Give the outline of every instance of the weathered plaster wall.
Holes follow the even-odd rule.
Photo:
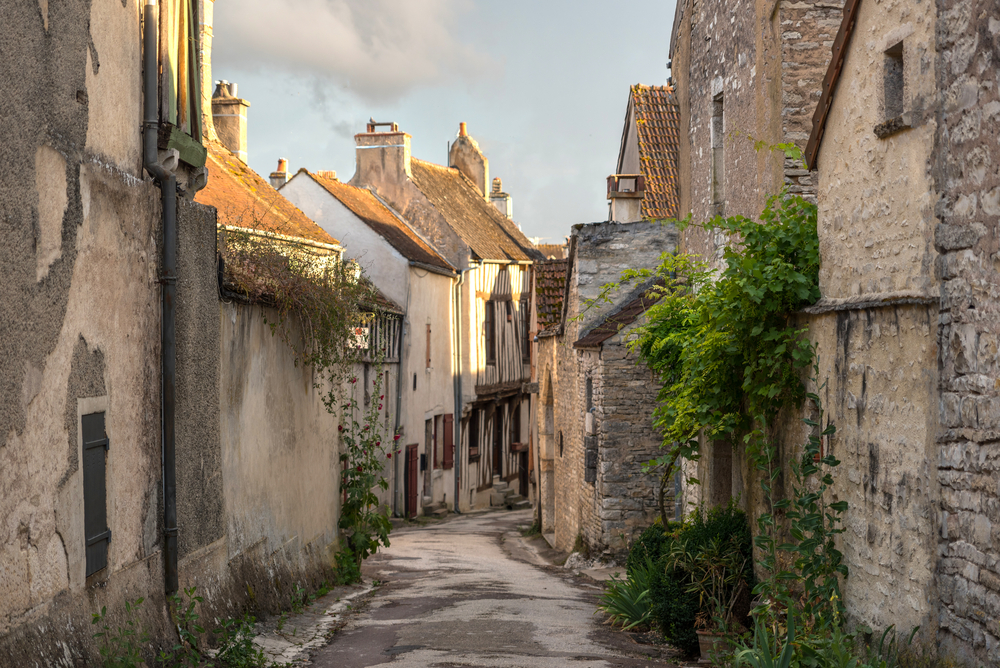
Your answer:
[[[0,51],[5,67],[0,77],[0,154],[6,167],[0,179],[0,263],[5,277],[0,295],[0,481],[0,666],[65,665],[95,657],[90,624],[91,613],[106,605],[114,612],[125,595],[149,597],[141,621],[162,638],[170,629],[161,605],[163,584],[159,542],[159,310],[158,259],[159,193],[139,172],[139,76],[118,60],[138,61],[138,8],[135,2],[96,0],[76,3],[5,3],[4,16],[7,29]],[[108,568],[85,578],[82,477],[77,427],[81,405],[85,411],[105,408],[110,445],[107,462],[108,521],[112,532]],[[115,113],[106,113],[109,90],[114,90]]]
[[[295,366],[291,350],[267,325],[259,308],[224,303],[219,313],[222,345],[221,368],[221,389],[222,480],[226,498],[227,550],[230,558],[256,548],[259,541],[266,556],[285,550],[294,567],[306,569],[306,546],[327,563],[336,544],[337,522],[340,504],[337,417],[327,413],[313,384],[317,381],[310,367]]]
[[[940,367],[942,398],[940,402],[939,473],[941,488],[941,536],[938,568],[940,640],[946,650],[987,665],[1000,663],[1000,451],[1000,389],[997,385],[1000,330],[1000,235],[1000,81],[995,77],[1000,56],[1000,19],[995,2],[970,0],[942,0],[936,3],[938,20],[933,42],[927,48],[938,53],[935,72],[939,92],[932,170],[941,196],[936,211],[941,224],[935,231],[941,289]]]

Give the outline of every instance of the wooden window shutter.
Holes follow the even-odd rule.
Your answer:
[[[454,466],[454,418],[453,414],[445,414],[443,422],[443,469],[452,469]]]
[[[107,555],[111,534],[107,524],[106,489],[106,455],[109,443],[105,430],[105,413],[84,414],[81,425],[83,446],[83,467],[86,577],[107,567]]]

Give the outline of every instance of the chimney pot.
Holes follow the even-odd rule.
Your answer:
[[[276,171],[283,172],[287,173],[288,169],[287,170],[288,162],[286,158],[278,158],[278,166]]]
[[[319,170],[315,173],[318,177],[330,180],[337,181],[337,174],[335,170]]]
[[[459,136],[463,137],[468,135],[467,134],[467,126],[466,122],[460,122]]]
[[[494,177],[492,184],[492,189],[493,193],[498,194],[502,192],[502,181],[500,177]]]
[[[269,180],[273,188],[279,189],[288,182],[289,178],[287,169],[288,163],[287,159],[279,157],[278,162],[277,170],[270,174]]]

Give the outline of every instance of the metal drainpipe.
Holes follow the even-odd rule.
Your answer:
[[[454,287],[455,301],[455,336],[456,342],[455,346],[454,383],[454,411],[453,428],[454,432],[453,445],[455,453],[453,457],[454,477],[454,511],[456,515],[460,513],[460,477],[462,457],[461,444],[462,398],[462,352],[461,289],[465,279],[465,273],[460,269],[458,279]]]
[[[162,273],[161,374],[161,443],[164,525],[165,589],[168,595],[178,590],[178,562],[176,494],[175,443],[176,336],[175,319],[177,251],[176,202],[176,176],[158,163],[157,139],[158,125],[158,23],[157,0],[145,0],[143,23],[143,69],[144,91],[143,161],[146,171],[155,179],[161,190],[163,235]]]
[[[406,324],[409,316],[408,306],[410,299],[410,268],[408,264],[407,269],[407,292],[406,303],[404,307],[404,314],[401,320],[400,329],[400,354],[397,375],[397,392],[394,436],[399,433],[402,395],[404,364],[405,338],[407,330]],[[394,467],[392,494],[393,513],[398,516],[400,514],[397,496],[398,489],[399,471],[401,467],[400,459],[397,453],[393,452],[396,456]],[[392,452],[396,449],[398,442],[394,439],[390,447]],[[405,515],[405,501],[402,515]]]

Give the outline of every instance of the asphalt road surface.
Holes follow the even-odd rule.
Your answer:
[[[354,668],[390,664],[394,667],[528,667],[571,666],[578,668],[673,666],[654,649],[633,642],[628,634],[610,630],[594,612],[600,588],[583,578],[546,563],[531,543],[520,538],[516,526],[531,523],[531,510],[464,516],[430,526],[401,528],[391,534],[391,547],[367,560],[365,577],[382,583],[347,619],[346,625],[333,635],[330,643],[313,654],[312,665],[324,668]]]

